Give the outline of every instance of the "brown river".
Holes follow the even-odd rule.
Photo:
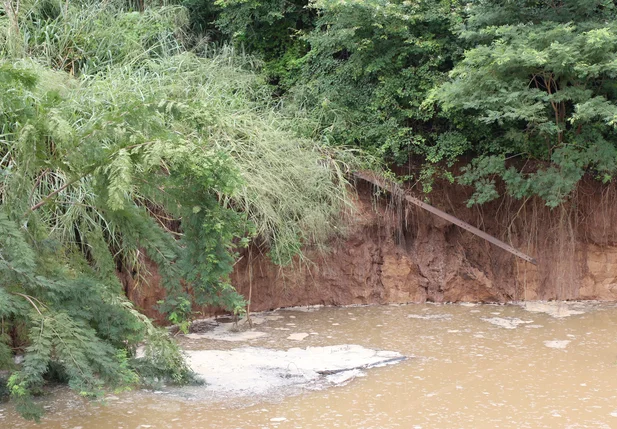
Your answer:
[[[617,428],[617,307],[613,304],[532,304],[527,309],[516,305],[419,305],[323,308],[309,311],[285,310],[268,313],[271,317],[254,329],[267,335],[241,342],[188,338],[180,339],[186,349],[226,349],[249,346],[282,349],[297,347],[355,344],[369,348],[396,351],[410,357],[406,361],[386,367],[367,369],[364,377],[356,377],[344,385],[321,390],[303,390],[290,396],[273,395],[208,399],[194,393],[208,386],[190,390],[134,391],[110,396],[104,404],[87,402],[61,387],[42,401],[48,411],[42,422],[37,424],[20,419],[9,404],[0,404],[0,429],[123,429],[347,428],[465,429],[504,428]],[[297,341],[287,339],[292,333],[312,333]]]

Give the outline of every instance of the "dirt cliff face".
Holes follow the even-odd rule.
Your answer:
[[[357,185],[356,213],[352,214],[346,237],[332,242],[330,252],[324,254],[308,250],[309,263],[298,262],[292,267],[282,268],[273,264],[256,249],[251,249],[251,258],[247,254],[237,263],[231,281],[246,298],[252,285],[251,310],[256,311],[280,307],[321,304],[330,305],[399,303],[432,301],[437,302],[502,302],[514,300],[588,299],[617,300],[617,221],[617,193],[614,185],[602,186],[592,181],[584,182],[569,202],[551,211],[541,201],[504,198],[481,207],[467,208],[465,203],[469,196],[459,187],[438,187],[429,195],[431,204],[481,229],[537,259],[538,265],[533,265],[417,207],[394,201],[384,194],[376,198],[372,185],[359,181]],[[150,281],[151,293],[131,297],[136,304],[152,316],[147,299],[148,295],[160,296],[160,286]],[[252,271],[248,266],[249,258],[252,262]]]
[[[392,201],[386,196],[374,197],[374,190],[367,183],[358,183],[357,211],[349,227],[347,238],[333,243],[331,252],[324,255],[308,252],[313,264],[282,269],[273,265],[263,256],[253,256],[252,309],[257,310],[296,305],[323,304],[330,305],[383,303],[472,301],[477,302],[501,302],[515,300],[590,299],[617,300],[617,221],[617,194],[614,186],[601,186],[589,180],[583,183],[571,200],[562,207],[551,210],[540,201],[519,201],[507,198],[477,208],[467,208],[465,203],[469,196],[458,187],[453,192],[444,187],[430,193],[430,203],[508,243],[537,259],[538,265],[533,265],[421,209]],[[239,291],[247,296],[249,284],[248,268],[245,257],[237,266],[232,278]]]

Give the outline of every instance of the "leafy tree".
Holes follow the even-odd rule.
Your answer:
[[[217,305],[240,313],[246,304],[228,282],[238,251],[257,233],[279,263],[289,262],[304,245],[322,242],[335,229],[337,217],[348,201],[342,167],[312,141],[300,139],[288,129],[290,124],[272,109],[270,91],[233,52],[223,52],[207,60],[182,50],[181,28],[170,32],[173,13],[185,17],[185,10],[178,8],[143,11],[141,15],[105,4],[67,14],[45,16],[30,11],[21,18],[21,50],[3,50],[0,59],[0,220],[0,369],[9,369],[8,390],[24,416],[38,419],[40,412],[31,399],[51,376],[61,379],[84,396],[100,397],[107,388],[125,388],[139,382],[185,382],[192,377],[176,344],[128,303],[115,270],[120,266],[139,272],[139,254],[144,253],[157,264],[167,295],[162,307],[177,323],[191,320],[193,305]],[[12,363],[15,350],[26,354],[22,366]],[[137,359],[136,347],[144,342],[145,357]],[[113,37],[129,23],[130,34]],[[93,42],[97,38],[110,49],[100,49]]]
[[[331,143],[354,145],[376,153],[389,162],[407,162],[411,154],[427,155],[437,143],[444,124],[435,119],[433,110],[420,108],[428,92],[434,85],[443,81],[460,52],[450,27],[461,19],[457,2],[372,0],[363,2],[319,0],[310,4],[319,14],[314,31],[305,37],[311,49],[304,59],[303,76],[304,84],[293,88],[297,103],[310,110],[319,124],[318,128]],[[439,150],[434,150],[433,157],[439,157]]]
[[[138,381],[138,366],[130,363],[129,358],[139,341],[162,336],[127,300],[115,272],[116,263],[111,252],[115,242],[165,251],[161,234],[145,211],[131,201],[131,179],[155,170],[155,164],[137,160],[152,149],[135,134],[133,140],[119,138],[123,127],[129,125],[122,116],[75,117],[77,107],[63,98],[60,91],[69,89],[62,75],[44,71],[30,62],[12,63],[0,61],[0,90],[3,94],[0,121],[1,166],[0,198],[0,315],[2,326],[0,367],[14,370],[8,382],[10,393],[24,417],[39,418],[40,410],[30,400],[53,369],[83,396],[100,396],[105,386],[127,387]],[[161,354],[178,356],[159,376],[173,374],[177,381],[186,380],[189,374],[176,346],[168,339],[159,342],[162,348],[148,352],[146,361],[157,362]],[[11,337],[6,333],[16,328],[27,329],[28,337],[24,363],[16,371],[12,364]],[[107,182],[105,195],[97,195],[92,191]],[[128,243],[131,237],[139,242]],[[119,231],[131,231],[132,236]]]
[[[186,0],[185,4],[189,12],[193,32],[209,40],[229,42],[259,57],[262,61],[262,71],[269,81],[280,90],[286,90],[296,82],[301,65],[301,57],[307,52],[308,46],[301,36],[313,28],[316,12],[308,6],[308,0],[268,0],[264,1],[250,0]]]
[[[617,64],[614,59],[617,52],[616,11],[613,2],[580,0],[548,1],[504,1],[482,0],[471,3],[468,18],[460,33],[461,39],[473,46],[451,72],[451,80],[434,91],[430,100],[437,100],[453,123],[468,122],[485,131],[467,135],[477,156],[464,170],[460,183],[476,185],[476,191],[469,204],[486,202],[498,196],[496,177],[500,177],[508,193],[516,197],[538,195],[554,208],[569,195],[586,172],[590,172],[600,180],[609,181],[617,169],[617,154],[615,132]],[[521,163],[506,160],[520,159]]]

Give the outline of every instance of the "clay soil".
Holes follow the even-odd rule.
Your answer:
[[[282,268],[271,263],[266,255],[255,248],[246,251],[232,273],[232,282],[245,297],[252,285],[251,311],[258,311],[292,306],[405,303],[412,302],[500,302],[530,300],[617,300],[617,221],[617,193],[614,185],[603,186],[591,180],[584,181],[572,198],[562,206],[551,210],[540,201],[503,198],[479,207],[468,208],[465,203],[471,194],[459,186],[437,186],[429,196],[429,203],[483,230],[535,258],[539,264],[535,266],[423,210],[377,192],[370,184],[359,180],[356,184],[355,212],[350,215],[345,236],[331,240],[329,252],[324,253],[309,249],[306,253],[310,262],[297,261],[293,266]],[[152,306],[164,295],[155,266],[150,265],[150,276],[139,284],[127,274],[122,275],[127,293],[140,309],[150,316],[160,318]],[[252,270],[247,266],[250,258]]]

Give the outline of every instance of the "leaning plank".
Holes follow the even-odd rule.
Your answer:
[[[498,239],[461,220],[418,199],[404,193],[397,184],[364,172],[355,172],[355,177],[362,179],[380,188],[388,191],[394,195],[401,195],[407,201],[432,213],[480,237],[520,258],[537,266],[537,261],[533,258],[518,250]]]

